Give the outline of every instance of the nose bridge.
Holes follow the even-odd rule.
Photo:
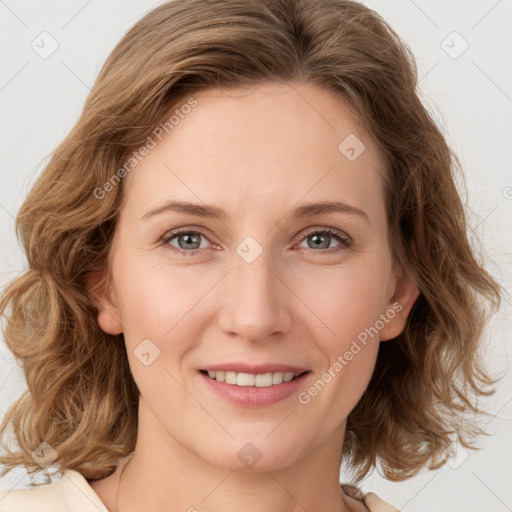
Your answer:
[[[245,338],[257,341],[261,340],[274,333],[284,332],[290,326],[290,320],[287,308],[287,298],[286,287],[283,283],[283,279],[272,260],[272,254],[270,250],[266,250],[253,239],[243,241],[237,248],[236,252],[233,256],[232,269],[229,277],[225,282],[223,309],[221,313],[221,327],[226,332],[235,333]]]

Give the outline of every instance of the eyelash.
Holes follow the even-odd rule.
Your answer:
[[[329,235],[340,243],[340,245],[334,248],[322,250],[305,249],[310,253],[316,256],[320,255],[336,253],[342,251],[346,251],[352,248],[353,244],[353,240],[347,235],[329,228],[326,228],[321,230],[308,232],[299,242],[299,243],[313,235]],[[162,246],[169,248],[174,251],[188,256],[192,256],[203,253],[206,249],[197,249],[185,250],[169,245],[169,242],[176,237],[182,234],[191,234],[200,235],[207,239],[209,239],[204,232],[200,230],[178,229],[166,234],[161,240]]]

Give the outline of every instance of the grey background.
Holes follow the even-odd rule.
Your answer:
[[[411,47],[417,58],[422,99],[435,116],[465,167],[471,237],[485,246],[488,270],[510,290],[512,262],[512,167],[510,154],[512,143],[512,0],[435,1],[417,0],[369,0],[364,3],[379,12]],[[26,268],[26,261],[14,233],[14,217],[30,187],[51,153],[77,120],[88,92],[105,59],[126,30],[147,11],[160,3],[146,0],[116,2],[109,0],[70,1],[0,0],[0,43],[2,47],[0,77],[0,184],[0,284],[1,288]],[[448,511],[485,512],[512,512],[512,380],[509,372],[510,360],[511,295],[507,295],[501,312],[495,316],[486,333],[488,362],[495,373],[507,372],[494,396],[483,404],[496,415],[487,426],[493,437],[481,438],[479,452],[459,450],[457,457],[438,471],[425,471],[404,482],[388,482],[375,472],[362,483],[363,491],[373,491],[405,512]],[[23,375],[1,340],[0,346],[0,418],[25,386]],[[31,480],[21,468],[0,480],[0,490],[25,487]],[[31,46],[41,40],[43,30],[59,43],[56,52],[43,59]],[[46,50],[52,42],[47,39]]]

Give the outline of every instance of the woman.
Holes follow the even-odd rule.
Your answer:
[[[392,511],[398,509],[356,486],[377,463],[387,478],[398,481],[444,464],[454,431],[466,448],[481,429],[459,421],[462,409],[482,413],[470,399],[470,391],[485,396],[493,383],[480,360],[481,335],[488,313],[481,299],[498,308],[501,288],[476,261],[466,236],[465,215],[453,178],[458,165],[442,135],[417,97],[414,59],[395,33],[374,11],[352,1],[175,0],[148,12],[123,38],[106,61],[75,127],[56,151],[18,213],[17,224],[30,267],[5,290],[0,311],[13,307],[5,332],[6,345],[22,361],[29,392],[9,409],[1,431],[13,424],[20,451],[8,451],[2,459],[7,471],[19,465],[35,471],[56,467],[62,481],[0,494],[0,509],[131,512],[136,510],[245,511]],[[353,470],[351,484],[339,484],[341,461]]]

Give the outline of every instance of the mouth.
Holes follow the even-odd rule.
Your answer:
[[[310,370],[299,372],[270,372],[259,374],[230,371],[213,371],[203,369],[199,372],[208,377],[209,379],[240,387],[268,387],[277,386],[300,378],[312,371]]]

